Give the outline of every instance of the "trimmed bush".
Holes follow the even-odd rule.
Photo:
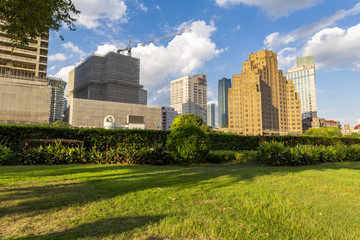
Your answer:
[[[209,150],[208,145],[208,136],[196,126],[192,125],[186,126],[181,126],[171,131],[171,132],[167,139],[166,145],[166,149],[169,154],[173,157],[176,162],[183,164],[187,164],[204,163],[208,154]]]

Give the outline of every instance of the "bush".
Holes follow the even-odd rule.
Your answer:
[[[171,126],[171,130],[174,130],[179,127],[185,127],[183,126],[193,125],[199,127],[200,127],[204,124],[203,123],[202,117],[194,114],[182,114],[184,115],[177,116],[174,120]]]
[[[235,155],[235,163],[243,163],[256,161],[257,152],[255,151],[244,151],[240,152],[237,152]]]
[[[235,161],[235,157],[236,153],[235,151],[210,151],[206,159],[206,162],[209,163],[217,163],[230,162]]]
[[[204,163],[208,154],[209,150],[208,145],[208,136],[196,126],[192,125],[186,126],[181,126],[171,131],[171,132],[167,139],[166,145],[166,149],[169,154],[179,163],[185,164]]]
[[[15,153],[11,151],[11,149],[2,145],[0,145],[0,165],[7,164],[5,165],[16,163],[16,158]]]

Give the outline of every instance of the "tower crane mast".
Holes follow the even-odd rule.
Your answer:
[[[151,40],[146,42],[140,43],[134,46],[132,45],[132,41],[130,40],[127,48],[117,50],[117,53],[121,53],[123,51],[127,51],[127,55],[130,56],[132,55],[132,48],[138,47],[141,46],[145,46],[151,43],[157,42],[167,38],[171,37],[187,32],[191,31],[191,29],[187,29],[185,30],[176,32],[159,38]]]

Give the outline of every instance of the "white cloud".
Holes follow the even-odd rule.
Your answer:
[[[302,40],[309,37],[315,33],[325,28],[333,25],[337,21],[347,16],[354,15],[360,13],[360,2],[352,8],[347,10],[338,10],[335,14],[323,18],[319,21],[296,29],[288,33],[279,34],[279,32],[275,32],[269,35],[265,38],[264,43],[268,49],[275,49],[293,42],[297,41]]]
[[[221,7],[228,7],[232,5],[236,5],[241,4],[258,7],[265,11],[269,16],[277,18],[287,16],[292,12],[302,9],[311,7],[318,4],[323,0],[265,0],[216,0],[216,3]]]
[[[329,28],[325,29],[317,33],[306,43],[301,52],[303,56],[311,55],[315,55],[316,62],[318,67],[339,67],[348,65],[360,61],[360,24],[356,25],[347,29],[337,28],[339,27]]]
[[[127,8],[123,0],[73,0],[76,7],[81,12],[77,18],[77,24],[84,26],[89,29],[98,27],[100,24],[100,20],[122,21],[126,21],[126,12]]]
[[[63,61],[67,60],[67,57],[62,53],[58,53],[54,55],[49,55],[48,60],[48,61],[52,62],[50,61]]]
[[[111,44],[107,44],[109,43],[105,44],[100,46],[99,45],[96,52],[95,53],[97,54],[104,55],[109,52],[114,52],[118,50],[119,49],[115,46]]]
[[[139,10],[140,9],[146,13],[148,12],[148,8],[142,3],[140,4],[139,4],[138,8],[139,6]]]
[[[166,46],[156,46],[152,44],[135,48],[132,51],[134,57],[140,58],[141,74],[141,82],[149,92],[150,98],[157,90],[162,88],[166,85],[170,86],[170,81],[179,77],[197,73],[198,70],[203,66],[205,62],[210,60],[220,54],[223,50],[217,49],[215,44],[211,39],[211,35],[216,29],[213,23],[207,24],[203,21],[189,22],[182,24],[178,30],[191,28],[191,32],[186,32],[173,38]],[[166,105],[170,103],[162,103]]]
[[[235,29],[238,30],[242,29],[241,28],[240,24],[239,26],[238,24]]]
[[[85,52],[80,49],[78,48],[80,47],[78,47],[71,42],[67,42],[67,43],[62,44],[62,48],[63,47],[70,50],[75,53],[77,53],[81,56],[79,57],[83,57],[85,54]]]
[[[360,72],[360,63],[354,63],[355,66],[353,67],[352,71],[356,72]]]
[[[277,57],[278,55],[278,67],[283,70],[287,68],[294,67],[294,64],[296,60],[295,53],[296,55],[296,48],[293,48],[287,47],[278,52]]]
[[[69,74],[69,73],[75,66],[75,65],[73,66],[69,66],[61,68],[54,76],[55,77],[61,78],[62,79],[66,81],[67,82],[68,82]]]

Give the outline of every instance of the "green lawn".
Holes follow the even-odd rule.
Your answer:
[[[85,165],[0,167],[0,239],[11,239],[360,239],[360,162],[349,163],[331,163],[306,167],[247,167],[223,165],[216,165],[200,167],[157,166]]]

